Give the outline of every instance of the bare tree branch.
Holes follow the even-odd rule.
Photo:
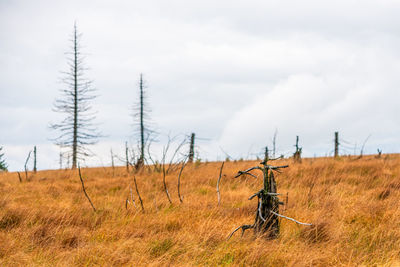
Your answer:
[[[144,209],[143,202],[138,189],[136,179],[134,175],[134,180],[136,191],[136,192],[138,195],[139,200],[141,205],[142,210],[144,213]]]
[[[242,233],[241,237],[242,235],[243,237],[245,230],[249,229],[254,228],[254,224],[252,225],[248,225],[244,224],[246,225],[242,225],[237,228],[228,236],[227,240],[228,240],[232,237],[234,233],[240,229],[242,229]]]
[[[270,211],[271,213],[277,216],[287,219],[299,224],[303,225],[312,226],[312,224],[310,223],[303,223],[296,220],[292,218],[279,214],[271,210]]]
[[[79,176],[82,186],[83,191],[85,195],[92,207],[94,211],[95,213],[96,211],[96,210],[92,202],[87,193],[85,189],[84,183],[81,175],[81,170],[79,164],[78,166]]]
[[[181,175],[186,164],[186,163],[185,159],[182,163],[182,166],[179,173],[178,178],[178,183],[177,187],[178,191],[178,196],[181,203],[183,203],[183,200],[180,193],[180,181]]]

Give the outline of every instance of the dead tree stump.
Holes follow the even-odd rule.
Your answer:
[[[252,170],[260,170],[263,174],[263,182],[264,186],[261,190],[249,197],[249,201],[255,197],[258,198],[257,210],[255,216],[255,222],[251,225],[242,225],[237,228],[229,235],[228,239],[230,239],[234,233],[240,229],[242,229],[242,235],[244,234],[245,230],[253,228],[256,235],[261,235],[268,239],[274,239],[278,237],[280,228],[279,217],[285,218],[293,221],[299,224],[306,225],[312,225],[307,223],[303,223],[289,217],[279,214],[279,205],[283,205],[283,202],[279,201],[276,182],[274,176],[274,171],[278,171],[282,168],[287,168],[289,165],[279,166],[272,166],[267,164],[267,160],[260,163],[262,167],[258,166],[250,168],[244,171],[239,171],[235,178],[236,178],[242,175],[249,175],[256,178],[258,177],[251,173]]]
[[[270,211],[274,211],[275,213],[279,213],[279,201],[277,197],[277,188],[276,183],[273,172],[267,169],[263,171],[264,177],[264,187],[262,191],[258,196],[258,213],[255,219],[255,224],[254,231],[256,235],[265,235],[269,239],[273,239],[278,237],[279,233],[279,219],[277,215],[271,213]]]

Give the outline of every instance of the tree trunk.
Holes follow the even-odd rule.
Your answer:
[[[264,235],[268,239],[274,239],[278,237],[279,233],[279,220],[278,216],[271,213],[270,211],[277,213],[279,213],[279,201],[277,197],[269,195],[268,193],[277,193],[277,189],[276,182],[274,178],[273,172],[265,168],[264,175],[264,191],[261,195],[261,199],[259,201],[258,214],[256,215],[255,226],[255,233],[258,235]],[[261,207],[259,206],[261,201]],[[261,217],[259,216],[261,212]]]
[[[190,144],[190,148],[188,158],[188,162],[192,163],[194,158],[194,147],[195,137],[195,133],[192,133],[191,136]]]
[[[78,140],[77,142],[78,136],[78,76],[78,63],[77,38],[77,34],[76,25],[74,25],[74,64],[73,68],[74,74],[74,112],[73,131],[73,135],[72,156],[72,169],[75,169],[77,165],[77,152]]]

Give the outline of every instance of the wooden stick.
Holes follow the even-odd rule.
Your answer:
[[[180,181],[181,175],[186,164],[185,159],[182,164],[182,166],[179,173],[178,178],[178,183],[177,187],[178,191],[178,196],[181,203],[183,203],[183,200],[180,193]]]
[[[144,208],[142,200],[138,189],[136,179],[134,175],[134,180],[136,191],[138,195],[139,200],[141,205],[142,210],[144,213]]]
[[[166,183],[166,177],[165,179],[166,174],[165,165],[163,161],[162,172],[163,170],[163,182],[164,190],[171,205],[172,203],[169,192],[168,193],[168,189]]]
[[[86,192],[84,185],[84,184],[81,174],[80,166],[78,166],[79,176],[80,180],[82,185],[83,191],[86,197],[90,203],[94,211],[95,213],[96,211],[96,210],[91,200]]]
[[[287,209],[288,203],[288,193],[287,191],[286,197],[285,206],[284,207],[284,211],[288,210]]]
[[[222,171],[224,166],[224,162],[223,162],[220,169],[220,172],[216,187],[218,199],[218,206],[220,205],[220,201],[221,199],[220,194],[219,185],[222,175]]]
[[[20,173],[21,172],[17,172],[20,183],[22,183],[22,179]]]

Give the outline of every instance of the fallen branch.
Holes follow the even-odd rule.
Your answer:
[[[228,236],[227,240],[229,240],[235,232],[239,230],[240,229],[242,229],[242,235],[240,236],[243,236],[246,229],[247,230],[253,228],[254,228],[254,224],[252,225],[242,225],[237,228]]]
[[[218,207],[220,204],[220,199],[221,201],[220,194],[219,185],[222,175],[222,171],[224,166],[224,162],[223,162],[220,169],[220,172],[216,187],[218,199]]]
[[[94,211],[95,213],[96,211],[96,210],[91,200],[86,192],[84,185],[84,184],[81,174],[80,166],[78,166],[79,176],[80,180],[82,185],[83,191],[85,195],[92,207]]]
[[[136,191],[138,195],[139,200],[141,205],[142,210],[144,213],[144,208],[142,200],[138,189],[136,179],[134,175],[134,180]]]
[[[296,220],[292,218],[279,214],[271,210],[270,211],[271,213],[277,216],[287,219],[299,224],[303,225],[312,226],[312,224],[310,223],[303,223]]]
[[[257,170],[261,170],[262,172],[262,168],[261,168],[257,166],[258,167],[253,167],[248,169],[244,171],[238,171],[237,175],[233,178],[238,178],[240,176],[244,174],[250,175],[256,178],[258,177],[253,174],[249,173],[251,171],[256,169]]]

